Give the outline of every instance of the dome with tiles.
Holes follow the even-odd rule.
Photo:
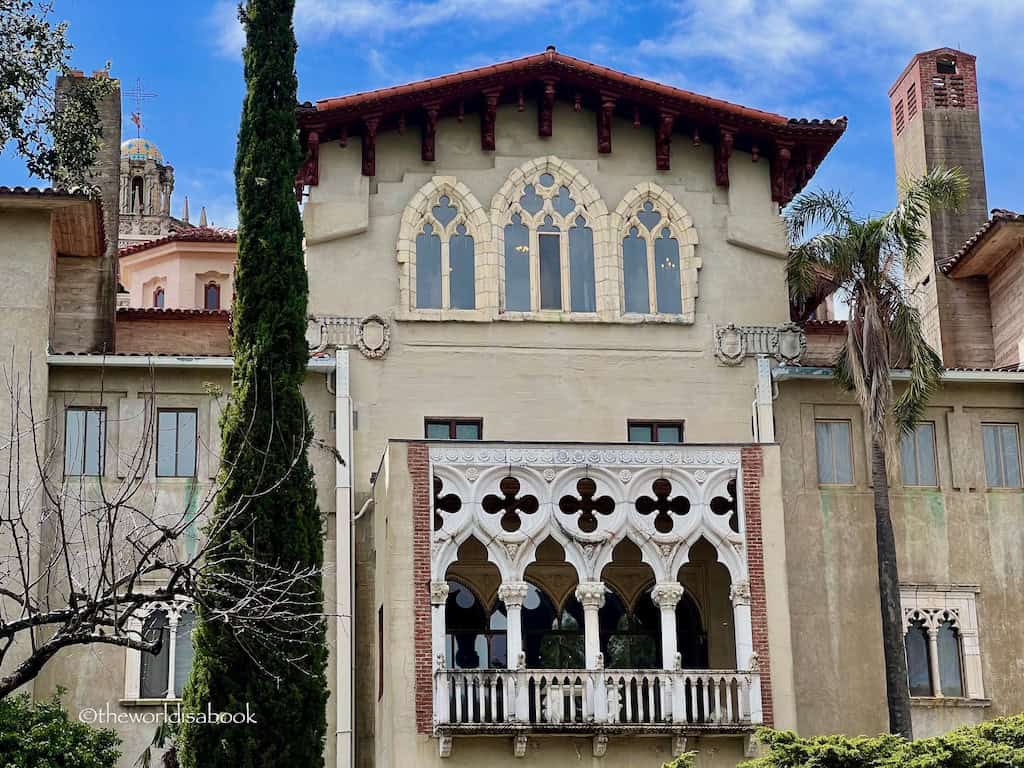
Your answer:
[[[143,160],[151,159],[158,163],[163,163],[163,157],[158,147],[153,143],[147,139],[139,137],[127,140],[121,143],[121,157],[133,160]]]

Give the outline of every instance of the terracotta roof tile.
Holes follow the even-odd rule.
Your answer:
[[[173,242],[207,242],[230,243],[237,242],[237,233],[235,229],[216,227],[192,227],[183,229],[161,238],[124,247],[119,250],[118,255],[123,256],[133,254]]]
[[[226,319],[230,317],[230,310],[224,309],[214,310],[190,308],[128,307],[118,307],[117,312],[118,319],[129,319],[152,318],[150,319],[193,317],[218,317]]]
[[[990,218],[964,243],[958,251],[939,265],[940,271],[948,275],[956,266],[968,258],[974,250],[985,238],[989,231],[998,224],[1005,222],[1024,222],[1024,214],[1005,209],[992,209]]]

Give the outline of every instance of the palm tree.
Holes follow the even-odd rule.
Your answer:
[[[879,587],[890,732],[913,738],[903,634],[896,550],[888,494],[887,455],[893,451],[900,435],[913,431],[940,379],[943,363],[924,338],[921,321],[903,277],[916,272],[928,237],[924,229],[932,208],[959,206],[967,192],[967,180],[960,170],[935,169],[915,181],[902,183],[899,205],[882,216],[855,218],[849,200],[838,193],[816,191],[796,197],[785,217],[791,245],[786,273],[794,305],[810,313],[826,295],[838,291],[848,299],[847,340],[832,364],[837,385],[853,392],[862,410],[870,436]],[[910,372],[906,385],[897,396],[892,385],[892,370],[899,368]]]

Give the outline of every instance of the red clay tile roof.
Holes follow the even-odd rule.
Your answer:
[[[961,247],[957,252],[940,264],[940,271],[948,275],[956,266],[970,257],[978,245],[985,240],[987,235],[996,225],[1006,222],[1024,222],[1024,214],[1005,209],[993,209],[990,217]]]
[[[237,231],[229,228],[213,227],[192,227],[180,230],[164,237],[142,243],[127,246],[119,250],[118,255],[123,256],[140,252],[172,242],[204,242],[233,243],[237,242]]]
[[[90,195],[85,191],[63,189],[47,187],[43,188],[38,187],[8,186],[0,186],[0,195],[13,196],[63,197],[89,199]]]
[[[794,119],[654,82],[562,54],[549,47],[545,52],[466,71],[382,89],[318,100],[315,105],[308,102],[297,109],[303,142],[315,130],[320,144],[364,132],[363,119],[374,119],[378,131],[401,129],[409,122],[419,122],[428,104],[442,115],[462,115],[464,111],[479,111],[482,107],[484,91],[499,91],[504,102],[521,103],[538,95],[546,82],[554,83],[557,96],[596,110],[606,98],[614,99],[616,112],[631,121],[656,122],[660,114],[674,115],[675,131],[688,135],[696,132],[707,141],[718,142],[718,128],[728,129],[733,135],[736,150],[750,151],[756,147],[759,154],[769,158],[773,147],[793,150],[793,164],[799,175],[795,187],[799,190],[845,130],[848,120]]]
[[[230,310],[224,309],[215,310],[188,308],[129,307],[118,307],[117,312],[117,318],[129,320],[136,319],[157,319],[170,318],[179,319],[185,317],[202,317],[206,318],[217,317],[226,319],[230,317]]]

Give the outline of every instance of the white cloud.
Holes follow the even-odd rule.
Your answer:
[[[333,37],[370,37],[378,40],[397,32],[412,32],[455,22],[462,24],[486,24],[530,18],[536,20],[547,17],[568,22],[590,17],[600,8],[607,6],[611,0],[296,0],[295,27],[298,41],[318,41]],[[216,31],[217,47],[223,54],[236,55],[244,43],[244,34],[236,12],[236,2],[221,0],[214,8],[210,18]]]

